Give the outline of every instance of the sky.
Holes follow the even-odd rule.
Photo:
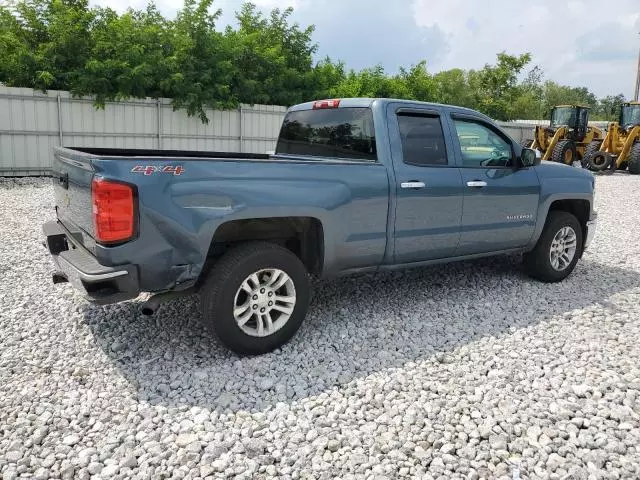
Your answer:
[[[267,13],[272,8],[294,7],[293,20],[302,26],[315,25],[314,42],[318,43],[317,58],[327,56],[344,61],[347,67],[356,69],[382,64],[388,73],[395,73],[400,66],[409,66],[425,59],[430,72],[453,68],[480,68],[487,63],[494,63],[497,53],[503,51],[513,54],[529,52],[533,55],[532,65],[541,66],[545,78],[570,86],[586,86],[599,97],[621,93],[630,99],[633,93],[640,40],[640,0],[620,0],[610,3],[598,0],[305,0],[252,0]],[[242,0],[214,0],[214,5],[223,10],[220,26],[234,23],[233,13],[241,5]],[[123,11],[129,6],[141,9],[147,0],[92,0],[92,4],[99,4]],[[165,15],[172,17],[181,6],[182,0],[156,0],[156,4]]]

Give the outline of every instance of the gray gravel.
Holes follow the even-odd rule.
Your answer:
[[[191,298],[164,305],[154,318],[140,315],[136,301],[101,308],[84,302],[68,285],[52,286],[50,260],[41,244],[40,224],[53,217],[51,184],[40,181],[0,181],[0,271],[2,275],[0,322],[0,472],[3,478],[231,478],[471,478],[627,479],[640,478],[640,177],[618,174],[597,179],[598,237],[572,276],[562,284],[546,285],[525,278],[515,259],[502,258],[413,271],[348,278],[330,284],[320,283],[306,323],[294,340],[280,351],[256,358],[239,358],[219,346],[200,325],[197,302]]]

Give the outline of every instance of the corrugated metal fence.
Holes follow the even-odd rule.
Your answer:
[[[47,175],[51,163],[52,147],[60,145],[75,147],[103,147],[168,149],[264,153],[274,150],[286,106],[243,105],[236,110],[208,111],[209,123],[203,125],[197,117],[188,117],[182,109],[174,112],[169,99],[108,102],[103,111],[94,107],[91,99],[72,98],[68,91],[50,91],[46,94],[27,88],[12,88],[0,86],[0,176]],[[514,139],[521,142],[532,137],[532,128],[537,121],[499,122]]]
[[[0,176],[39,175],[47,173],[51,163],[52,147],[60,145],[78,147],[86,146],[101,147],[168,149],[264,153],[274,149],[281,122],[286,108],[278,106],[244,105],[235,110],[219,111],[208,111],[209,123],[204,125],[197,117],[188,117],[182,109],[174,112],[169,99],[154,100],[150,99],[107,103],[104,110],[95,109],[90,99],[73,98],[67,91],[50,91],[46,94],[26,88],[12,88],[0,86]]]

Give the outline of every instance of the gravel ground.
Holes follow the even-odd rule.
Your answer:
[[[40,223],[53,217],[51,184],[40,181],[0,181],[1,254],[0,325],[0,472],[5,480],[19,477],[96,479],[117,478],[411,478],[606,479],[640,477],[640,214],[640,177],[618,174],[597,178],[597,201],[600,224],[596,240],[571,277],[561,284],[545,285],[526,278],[515,259],[501,258],[405,272],[355,277],[319,284],[307,321],[295,339],[280,351],[254,358],[238,358],[218,345],[199,324],[197,303],[192,297],[164,305],[153,318],[139,315],[137,301],[102,308],[85,303],[68,285],[50,284],[51,263],[41,242]]]

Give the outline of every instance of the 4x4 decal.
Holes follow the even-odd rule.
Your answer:
[[[173,166],[169,165],[165,166],[143,165],[135,165],[131,170],[132,173],[142,173],[147,176],[156,173],[170,173],[174,175],[181,175],[185,170],[181,165]]]

